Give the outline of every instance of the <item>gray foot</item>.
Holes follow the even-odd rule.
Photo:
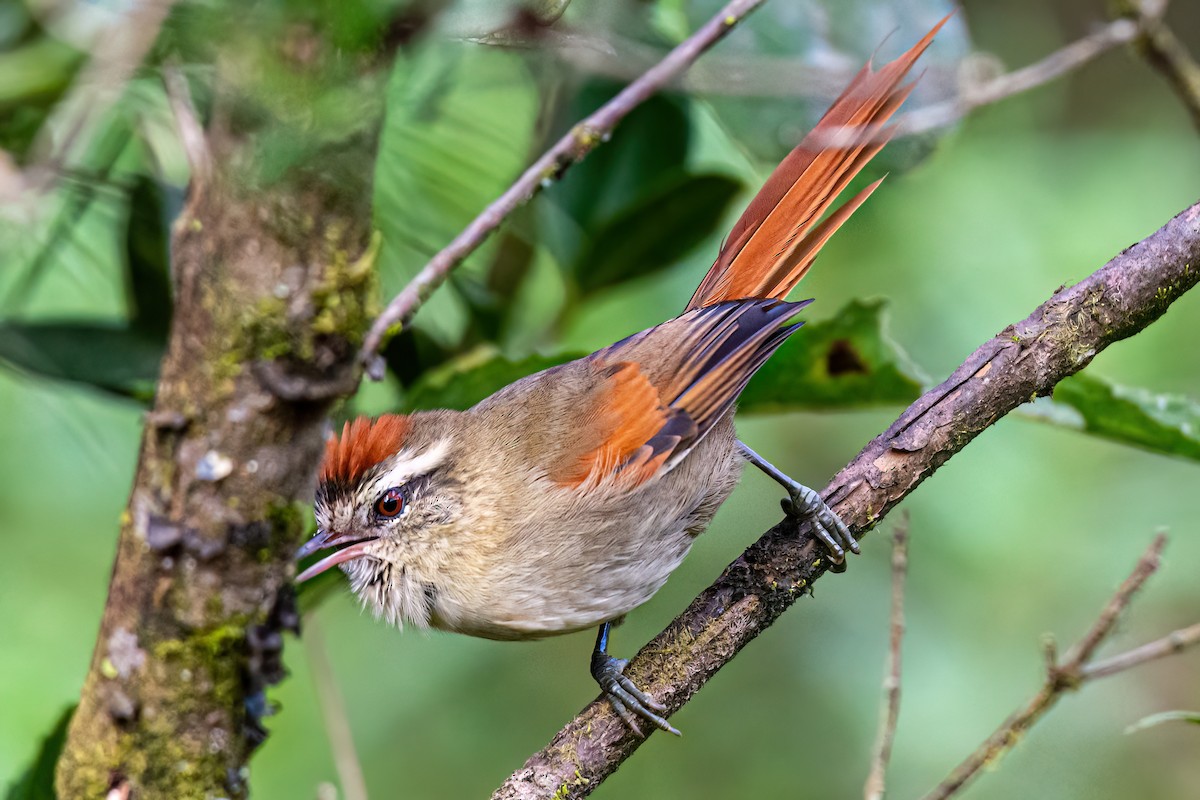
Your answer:
[[[601,626],[591,661],[591,673],[613,708],[629,728],[638,736],[643,735],[638,723],[638,718],[648,721],[660,729],[677,736],[681,733],[660,715],[667,709],[637,687],[623,672],[629,661],[612,657],[606,653],[608,635],[611,623],[606,623]]]
[[[844,566],[846,550],[859,554],[859,545],[845,524],[824,501],[816,491],[795,481],[739,440],[739,447],[744,457],[787,490],[789,497],[781,502],[785,513],[802,521],[811,521],[815,537],[826,547],[833,562]]]

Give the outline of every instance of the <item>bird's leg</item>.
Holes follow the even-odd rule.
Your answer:
[[[609,633],[613,622],[605,622],[600,627],[591,659],[591,673],[613,708],[629,728],[638,736],[642,735],[635,716],[641,717],[663,730],[678,736],[680,732],[658,713],[668,710],[637,687],[623,672],[629,661],[615,658],[606,653]]]
[[[738,445],[744,457],[751,463],[784,487],[790,496],[782,502],[783,509],[788,515],[812,522],[815,536],[823,543],[835,563],[844,565],[846,549],[858,554],[860,550],[859,545],[845,524],[814,490],[795,481],[739,440]]]

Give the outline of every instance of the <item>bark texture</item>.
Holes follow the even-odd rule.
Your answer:
[[[360,260],[369,240],[370,211],[311,185],[246,192],[220,177],[198,193],[175,225],[172,256],[176,311],[153,411],[147,415],[136,478],[122,523],[116,561],[96,647],[58,771],[57,786],[61,800],[107,797],[168,798],[244,797],[246,759],[263,736],[264,687],[281,679],[281,630],[297,626],[291,591],[292,554],[303,538],[328,407],[337,394],[355,386],[354,358],[364,329],[373,276],[369,257]]]
[[[1182,212],[1156,233],[1126,250],[1079,284],[1060,290],[1025,319],[1005,329],[974,352],[946,381],[923,395],[834,478],[822,495],[859,536],[872,528],[927,477],[1004,414],[1035,397],[1050,393],[1056,383],[1083,368],[1104,348],[1145,328],[1200,280],[1200,207],[1199,203]],[[665,630],[642,649],[626,670],[633,680],[674,711],[684,704],[726,663],[800,597],[831,566],[809,532],[784,519],[749,548]],[[580,798],[589,794],[645,741],[631,734],[605,701],[590,704],[494,793],[494,800]]]

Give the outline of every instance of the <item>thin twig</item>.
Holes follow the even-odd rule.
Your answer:
[[[720,12],[602,107],[575,126],[518,178],[516,182],[478,216],[445,248],[435,255],[401,292],[392,300],[371,327],[365,338],[361,358],[371,378],[381,379],[383,367],[377,353],[388,333],[397,323],[405,325],[431,292],[518,207],[533,197],[540,188],[557,178],[600,143],[608,139],[616,125],[636,107],[659,91],[706,50],[722,38],[763,0],[732,0]]]
[[[975,778],[984,766],[993,765],[1019,741],[1024,733],[1050,709],[1065,692],[1076,689],[1090,677],[1084,668],[1097,648],[1112,631],[1118,617],[1128,606],[1136,593],[1159,567],[1161,553],[1166,541],[1165,534],[1158,534],[1138,562],[1130,576],[1121,584],[1090,629],[1068,652],[1061,663],[1050,661],[1043,686],[1025,706],[1012,715],[923,800],[943,800],[956,794]]]
[[[328,658],[326,646],[316,616],[308,613],[304,619],[304,634],[302,638],[311,667],[316,691],[344,800],[367,800],[368,796],[362,768],[353,739],[345,709],[345,704]]]
[[[1080,671],[1080,675],[1083,680],[1090,680],[1109,676],[1153,660],[1178,653],[1189,647],[1200,643],[1200,623],[1174,631],[1159,639],[1126,652],[1095,663],[1083,666]]]
[[[1142,31],[1136,42],[1138,49],[1149,64],[1165,76],[1188,111],[1196,128],[1200,131],[1200,66],[1163,20],[1167,4],[1166,0],[1120,0],[1117,4],[1118,12],[1137,21]]]
[[[1138,26],[1128,19],[1112,21],[1102,28],[1058,50],[1035,63],[1018,70],[996,77],[979,86],[967,88],[960,97],[910,112],[899,120],[897,135],[912,135],[946,127],[965,117],[971,111],[1041,86],[1081,66],[1118,45],[1132,41],[1138,35]]]
[[[975,110],[1041,86],[1081,66],[1118,45],[1134,41],[1139,34],[1139,26],[1131,19],[1117,19],[1089,35],[1067,45],[1029,66],[996,77],[976,86],[965,86],[957,98],[919,108],[899,116],[893,130],[883,131],[878,135],[890,139],[921,134],[953,125]],[[822,146],[835,147],[862,141],[862,134],[854,127],[830,128],[820,142]]]
[[[905,629],[904,604],[904,587],[908,566],[908,544],[909,518],[906,511],[893,532],[891,603],[889,649],[885,667],[879,729],[869,772],[864,789],[864,800],[879,800],[884,794],[886,769],[890,758],[900,707],[902,676],[901,647]]]
[[[167,97],[174,117],[180,142],[190,167],[189,191],[193,198],[193,202],[197,202],[209,183],[212,170],[212,158],[205,133],[192,99],[187,80],[177,64],[165,64],[162,71],[162,78]]]

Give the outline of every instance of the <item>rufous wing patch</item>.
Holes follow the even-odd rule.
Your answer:
[[[657,391],[637,364],[628,361],[600,366],[604,381],[591,399],[591,408],[583,411],[580,429],[596,431],[596,436],[581,444],[582,451],[567,452],[559,468],[552,471],[550,477],[558,483],[569,486],[579,486],[589,479],[608,475],[624,465],[634,469],[628,476],[634,484],[633,475],[649,477],[654,471],[645,472],[655,455],[649,452],[641,452],[667,422],[669,414]],[[636,455],[636,464],[630,461]]]
[[[326,442],[325,452],[320,472],[320,481],[352,484],[358,481],[369,468],[391,456],[400,449],[409,430],[410,420],[407,416],[391,414],[372,419],[363,415],[345,423],[340,437],[331,434]]]

